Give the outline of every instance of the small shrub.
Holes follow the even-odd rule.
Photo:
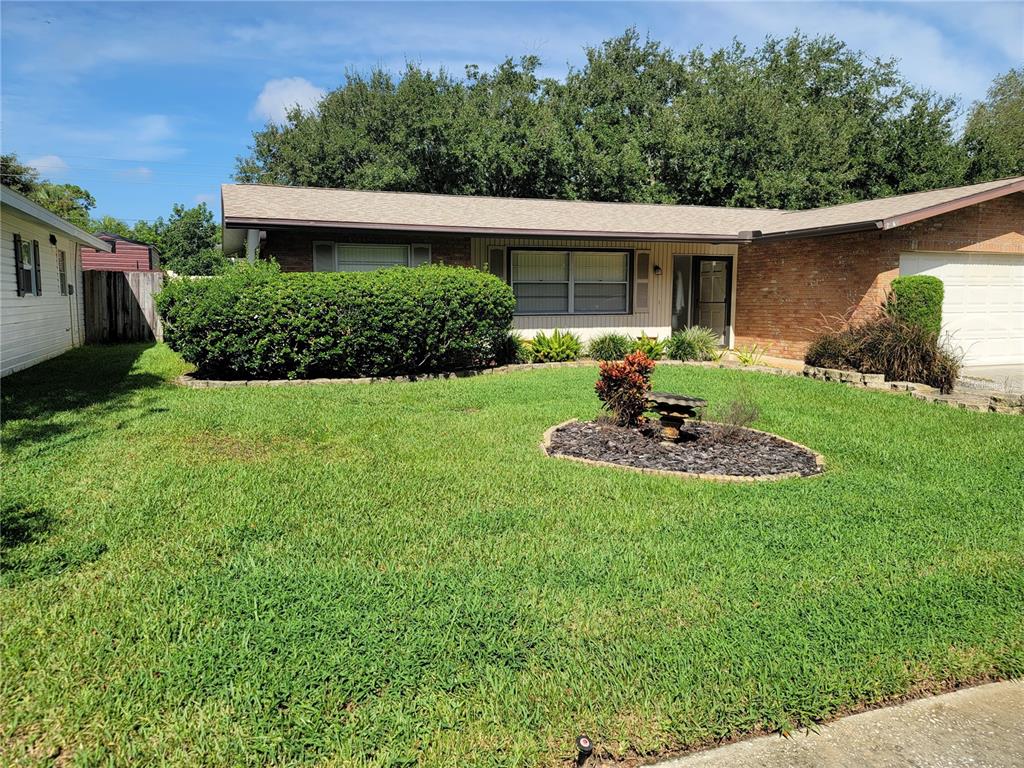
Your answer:
[[[818,367],[838,369],[849,368],[853,357],[851,335],[845,332],[827,332],[819,336],[811,342],[805,354],[804,360],[806,364]]]
[[[744,366],[749,366],[760,365],[763,359],[763,351],[756,344],[747,349],[741,348],[735,351],[736,359]]]
[[[518,364],[532,362],[533,357],[531,345],[519,332],[512,331],[508,335],[500,346],[495,362],[499,365]]]
[[[737,398],[733,399],[724,407],[713,414],[713,422],[710,426],[712,436],[715,441],[728,442],[736,439],[744,429],[748,428],[756,421],[760,414],[758,408],[747,391],[741,391]]]
[[[539,331],[530,342],[530,347],[533,362],[559,362],[572,361],[578,359],[582,351],[582,345],[579,338],[571,332],[554,329],[550,335]]]
[[[658,360],[665,356],[665,341],[659,341],[657,337],[649,336],[643,333],[634,341],[632,351],[635,352],[641,352],[648,358],[652,360]]]
[[[666,346],[668,357],[677,360],[709,361],[716,359],[719,345],[718,336],[714,331],[708,328],[698,326],[694,326],[676,332],[668,340]]]
[[[907,324],[918,326],[937,335],[941,330],[942,306],[944,295],[944,286],[940,278],[924,275],[897,277],[892,284],[884,306],[886,314]]]
[[[633,341],[626,335],[615,333],[607,333],[593,338],[589,341],[587,349],[589,356],[597,361],[619,360],[624,358],[633,349]]]
[[[865,373],[883,373],[888,380],[921,382],[935,387],[946,394],[952,391],[960,372],[960,358],[940,343],[937,333],[882,313],[877,317],[857,325],[824,334],[813,341],[805,356],[805,362],[810,365],[859,371]]]
[[[273,265],[239,265],[216,277],[170,279],[155,301],[164,322],[165,342],[204,374],[227,378],[279,378],[408,375],[483,366],[497,358],[510,332],[515,301],[510,288],[496,277],[471,269],[437,266],[413,268],[398,267],[363,273],[282,273]]]
[[[633,352],[620,361],[607,361],[600,364],[599,378],[595,386],[595,391],[607,410],[614,416],[615,422],[621,426],[637,426],[647,407],[647,398],[650,391],[650,377],[656,363],[642,352]]]

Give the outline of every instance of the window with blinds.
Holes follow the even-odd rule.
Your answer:
[[[352,244],[318,241],[313,243],[313,271],[367,272],[378,269],[397,266],[410,266],[415,267],[431,264],[431,248],[429,244],[398,245],[374,244]]]
[[[629,311],[630,253],[626,251],[518,250],[511,251],[511,282],[517,305],[516,314],[623,314]]]

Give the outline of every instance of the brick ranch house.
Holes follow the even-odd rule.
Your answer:
[[[902,274],[932,274],[945,281],[944,329],[969,364],[1024,364],[1024,176],[985,183],[803,211],[495,198],[254,185],[222,186],[223,241],[226,252],[277,260],[285,271],[362,271],[395,265],[452,264],[489,271],[510,284],[517,298],[516,327],[527,336],[541,330],[570,329],[584,339],[606,331],[664,336],[689,325],[703,325],[716,330],[723,345],[736,348],[756,344],[774,354],[798,358],[829,318],[851,314],[862,317],[876,311],[892,279]]]

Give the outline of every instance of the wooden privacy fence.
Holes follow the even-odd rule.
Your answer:
[[[160,272],[123,272],[90,270],[83,273],[85,325],[85,338],[87,343],[104,342],[162,340],[162,327],[156,311],[154,297],[162,288],[164,275]]]

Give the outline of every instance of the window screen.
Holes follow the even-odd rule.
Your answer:
[[[516,312],[524,314],[566,313],[570,311],[569,303],[570,297],[569,263],[570,255],[568,251],[512,251],[512,285],[517,304]]]
[[[511,282],[517,301],[517,314],[569,314],[627,313],[629,306],[629,253],[624,251],[573,251],[513,250],[511,255],[512,269]]]
[[[574,313],[623,313],[627,311],[628,282],[628,254],[621,252],[574,252],[573,256],[574,266]]]
[[[409,262],[409,247],[404,245],[338,244],[336,248],[337,270],[345,272],[364,272],[392,266],[407,266]]]
[[[60,295],[67,295],[68,290],[66,260],[66,253],[62,250],[57,250],[56,257]]]

